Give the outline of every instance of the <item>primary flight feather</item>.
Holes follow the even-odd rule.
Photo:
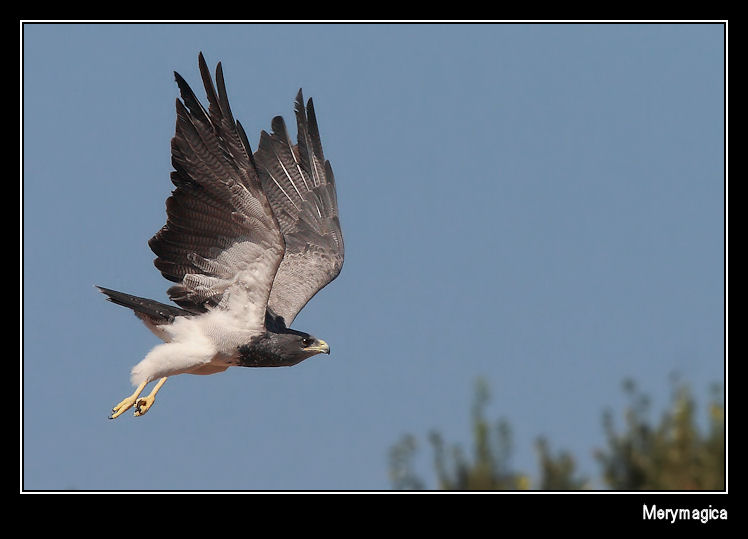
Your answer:
[[[178,374],[213,374],[234,366],[268,367],[294,365],[313,355],[330,352],[327,343],[307,333],[288,328],[300,310],[322,288],[337,277],[343,265],[344,251],[333,172],[323,153],[312,99],[305,106],[301,89],[296,96],[297,144],[291,142],[282,116],[271,120],[272,134],[262,131],[257,152],[253,154],[241,124],[232,117],[220,62],[215,70],[215,86],[201,52],[198,64],[209,105],[206,111],[185,80],[175,72],[181,98],[176,100],[176,129],[171,145],[174,190],[166,202],[167,223],[147,242],[157,257],[153,262],[165,278],[175,283],[166,291],[177,307],[98,286],[111,302],[130,308],[164,343],[153,348],[132,370],[131,381],[137,389],[113,408],[111,419],[134,407],[136,417],[147,413],[166,378]],[[148,396],[140,397],[147,383],[159,380]]]

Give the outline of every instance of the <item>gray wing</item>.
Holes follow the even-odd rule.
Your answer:
[[[200,53],[199,66],[210,108],[205,110],[182,77],[175,73],[182,100],[176,100],[177,117],[176,131],[171,144],[173,172],[170,177],[176,188],[166,202],[167,222],[148,243],[157,256],[154,263],[166,279],[178,283],[167,290],[172,301],[192,312],[203,312],[214,307],[230,311],[247,329],[264,327],[266,306],[273,280],[284,253],[284,242],[277,222],[263,190],[248,141],[240,124],[234,121],[229,105],[220,62],[216,70],[217,93],[204,59]]]
[[[261,172],[261,180],[266,194],[278,222],[286,244],[286,251],[273,283],[268,305],[274,313],[283,317],[286,325],[290,326],[297,314],[315,294],[339,274],[344,261],[344,244],[340,226],[334,177],[330,163],[325,160],[312,100],[304,107],[302,91],[298,91],[295,108],[298,131],[296,146],[291,143],[283,118],[277,115],[272,121],[272,135],[263,130],[255,159]]]

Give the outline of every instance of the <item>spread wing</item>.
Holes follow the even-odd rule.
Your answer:
[[[176,132],[171,144],[173,172],[170,177],[176,188],[166,202],[167,222],[148,243],[157,256],[154,263],[166,279],[178,283],[167,290],[172,301],[192,312],[203,312],[213,307],[230,311],[248,328],[263,329],[267,302],[275,275],[284,253],[284,242],[277,222],[263,190],[248,141],[240,124],[234,120],[229,105],[220,62],[216,70],[217,93],[204,59],[200,53],[199,66],[209,105],[207,112],[182,77],[175,73],[182,100],[176,99]]]
[[[338,275],[343,265],[344,247],[339,218],[334,177],[330,163],[325,161],[312,99],[304,106],[302,91],[298,91],[295,108],[298,131],[296,146],[292,145],[283,118],[279,116],[272,120],[272,134],[262,131],[258,149],[254,157],[261,172],[261,181],[284,238],[286,247],[285,254],[274,280],[268,306],[274,313],[283,317],[285,324],[289,327],[298,313],[314,295]]]

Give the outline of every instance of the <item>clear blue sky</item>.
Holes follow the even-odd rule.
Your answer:
[[[408,432],[421,440],[417,468],[431,482],[431,451],[424,437],[434,427],[449,441],[470,445],[469,413],[476,379],[484,376],[492,391],[487,416],[507,419],[515,436],[513,467],[535,473],[534,439],[539,435],[577,456],[582,473],[598,475],[592,451],[603,445],[602,410],[623,411],[622,379],[633,378],[660,411],[669,401],[671,372],[689,382],[702,405],[724,374],[724,46],[722,25],[296,25],[30,24],[23,26],[23,486],[27,489],[389,489],[387,450]],[[112,405],[131,392],[129,370],[159,341],[128,311],[105,301],[95,284],[165,301],[168,284],[154,267],[147,240],[164,224],[177,90],[172,71],[179,71],[203,99],[197,64],[199,50],[212,68],[222,60],[231,106],[256,149],[260,131],[279,113],[292,124],[293,100],[299,87],[314,98],[326,155],[335,170],[347,258],[341,276],[309,303],[294,324],[330,342],[332,355],[314,357],[291,369],[234,369],[208,377],[181,375],[168,381],[148,415],[107,420]]]

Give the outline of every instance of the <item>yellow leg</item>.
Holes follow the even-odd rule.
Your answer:
[[[143,398],[137,399],[135,406],[136,410],[134,414],[136,417],[144,415],[150,408],[154,402],[156,393],[158,392],[163,385],[167,379],[167,377],[162,377],[158,382],[153,389],[149,395]]]
[[[109,419],[115,419],[123,413],[134,405],[138,398],[140,394],[146,386],[147,382],[142,382],[136,389],[133,394],[125,398],[112,409],[112,415],[110,415]]]

